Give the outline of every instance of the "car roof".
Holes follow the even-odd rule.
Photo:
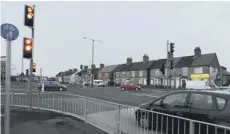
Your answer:
[[[202,90],[196,89],[192,89],[194,90],[178,90],[175,92],[194,92],[207,93],[222,94],[226,95],[230,95],[230,89],[228,90],[213,89],[202,89],[204,90],[200,89]]]

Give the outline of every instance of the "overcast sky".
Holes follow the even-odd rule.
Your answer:
[[[229,51],[230,47],[230,2],[2,2],[1,9],[1,23],[11,23],[18,27],[20,33],[20,37],[12,43],[12,64],[17,68],[14,73],[21,73],[22,43],[22,38],[32,36],[29,28],[25,27],[23,18],[24,12],[24,5],[27,4],[29,5],[36,4],[35,25],[35,35],[34,58],[37,65],[37,75],[41,67],[43,70],[43,74],[49,76],[54,76],[60,71],[64,71],[73,68],[79,68],[81,64],[89,65],[91,62],[91,41],[81,38],[85,36],[104,41],[101,43],[95,42],[95,61],[97,68],[101,62],[106,65],[117,64],[126,62],[126,57],[133,57],[133,62],[142,60],[142,56],[146,53],[152,59],[166,58],[166,45],[167,39],[175,43],[175,55],[178,56],[192,55],[194,47],[199,46],[203,53],[210,53],[217,52],[220,64],[230,69]],[[5,42],[1,37],[1,55],[5,55]],[[24,70],[28,68],[29,62],[24,59]]]

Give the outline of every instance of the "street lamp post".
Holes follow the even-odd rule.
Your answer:
[[[92,60],[91,71],[92,73],[92,67],[94,63],[94,45],[95,41],[102,42],[101,40],[92,39],[92,38],[83,37],[83,39],[91,40],[92,42]],[[94,77],[92,76],[94,76],[91,72],[91,85],[93,88],[93,81]]]

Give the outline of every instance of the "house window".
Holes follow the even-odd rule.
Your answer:
[[[99,78],[103,77],[101,75],[103,74],[99,73]]]
[[[108,77],[108,73],[105,73],[105,77]]]
[[[139,76],[142,77],[143,75],[143,70],[140,70],[139,72]]]
[[[139,84],[143,85],[143,78],[139,78]]]
[[[119,77],[119,72],[116,72],[116,77]]]
[[[135,71],[132,71],[132,77],[135,77]]]
[[[194,68],[194,73],[197,74],[202,74],[203,72],[203,68],[201,67],[196,67],[198,68]]]
[[[183,67],[182,70],[182,74],[183,76],[187,76],[188,74],[188,67]]]
[[[158,70],[156,70],[155,74],[156,72],[156,76],[160,76],[160,71]]]

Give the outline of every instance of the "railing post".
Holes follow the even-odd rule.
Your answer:
[[[194,123],[191,119],[189,122],[189,134],[195,134],[194,131]]]
[[[11,100],[12,98],[11,102],[12,100],[11,105],[12,106],[14,106],[14,89],[12,89]]]
[[[60,94],[62,95],[61,104],[61,111],[63,114],[64,110],[64,94]]]
[[[55,110],[55,105],[54,107],[55,103],[55,94],[53,92],[53,110]]]
[[[85,99],[85,123],[87,123],[87,115],[88,113],[87,108],[87,100],[88,100],[86,96]]]
[[[120,113],[121,107],[122,106],[118,105],[118,109],[117,122],[117,134],[120,134]]]

